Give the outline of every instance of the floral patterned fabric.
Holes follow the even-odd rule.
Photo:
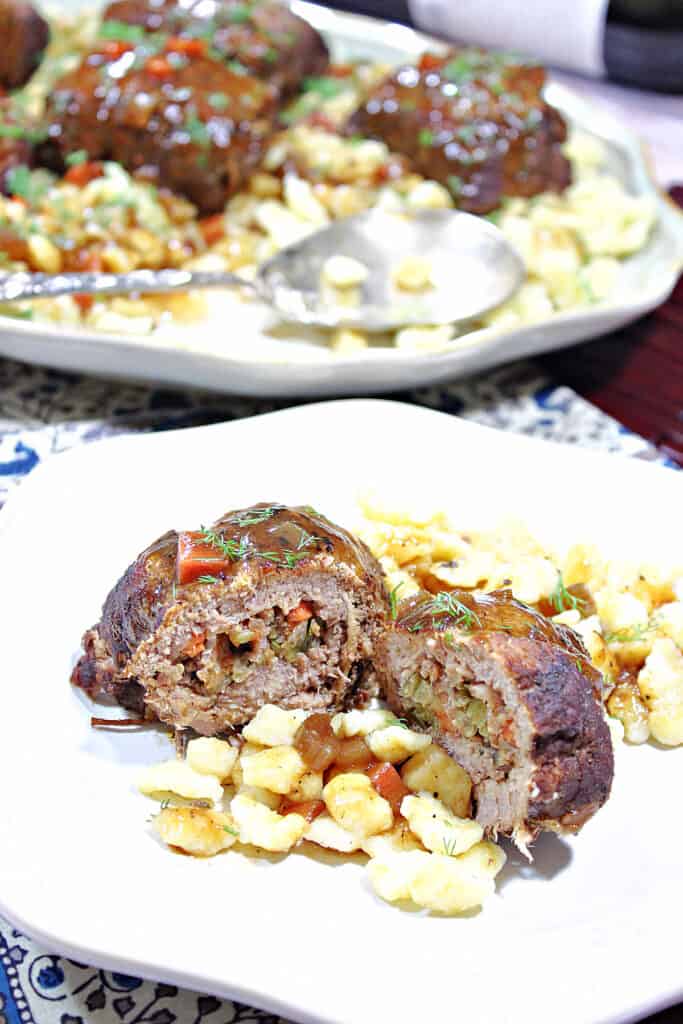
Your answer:
[[[286,404],[186,391],[167,391],[68,375],[0,359],[0,506],[14,487],[45,458],[73,446],[117,434],[173,429],[234,419],[281,408]],[[0,1024],[199,1024],[206,1021],[210,1024],[281,1024],[280,1019],[263,1012],[209,996],[183,991],[172,985],[151,982],[96,969],[45,951],[0,918]],[[389,397],[444,411],[496,428],[654,460],[661,459],[656,450],[566,388],[556,386],[531,363],[519,363],[478,378]]]

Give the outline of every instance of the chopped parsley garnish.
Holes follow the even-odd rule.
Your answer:
[[[303,83],[303,91],[306,93],[315,93],[323,99],[330,99],[338,96],[341,92],[345,91],[347,87],[342,80],[330,77],[306,77]]]
[[[467,145],[475,145],[477,141],[477,131],[473,125],[462,125],[456,132],[457,137]]]
[[[43,141],[46,137],[46,133],[44,130],[36,129],[14,124],[0,123],[0,138],[24,139],[30,142],[36,143]]]
[[[24,128],[18,125],[12,124],[6,124],[0,123],[0,137],[19,139],[25,138],[26,132]]]
[[[227,16],[228,20],[233,23],[243,23],[247,21],[252,17],[253,11],[253,6],[249,4],[237,4],[229,9]]]
[[[193,143],[205,148],[211,144],[211,136],[206,124],[199,119],[195,114],[190,114],[186,119],[184,127]]]
[[[420,146],[425,147],[431,147],[434,142],[434,133],[429,129],[421,129],[418,135],[418,142]]]
[[[227,833],[233,836],[237,837],[239,834],[239,832],[231,827],[227,825],[223,825],[223,830]]]
[[[463,179],[456,175],[450,175],[447,179],[447,185],[452,194],[457,197],[461,194],[464,184]]]
[[[560,613],[567,610],[580,610],[580,606],[585,605],[586,601],[574,595],[565,587],[561,572],[558,572],[557,584],[550,597],[550,602],[557,613]]]
[[[21,197],[30,205],[37,203],[44,196],[51,186],[51,180],[41,171],[32,172],[25,164],[10,169],[6,175],[6,186],[9,194]]]
[[[278,58],[278,51],[273,47],[269,47],[263,54],[263,58],[269,63],[275,63]]]
[[[147,35],[146,31],[143,26],[129,24],[116,20],[111,20],[103,23],[100,29],[100,37],[108,40],[135,43],[139,43],[143,41]]]
[[[248,69],[243,63],[238,60],[233,59],[226,62],[226,67],[235,74],[243,76],[249,74]]]
[[[211,575],[202,575],[197,578],[197,582],[208,584],[213,584],[219,582],[219,578],[215,576]]]
[[[65,162],[66,162],[67,166],[72,167],[82,164],[88,161],[88,154],[86,150],[80,149],[67,155]]]

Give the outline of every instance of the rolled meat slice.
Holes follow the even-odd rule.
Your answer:
[[[554,623],[514,599],[508,590],[489,593],[455,590],[447,593],[416,595],[401,604],[396,621],[377,644],[376,669],[391,708],[416,727],[431,734],[473,778],[478,820],[489,832],[513,834],[522,847],[542,830],[576,831],[608,800],[613,774],[613,751],[600,697],[601,676],[593,666],[579,638],[570,629]]]
[[[224,515],[212,528],[193,533],[169,532],[141,553],[106,599],[100,623],[84,635],[84,653],[73,672],[72,681],[95,697],[107,695],[133,711],[157,718],[179,730],[190,728],[203,735],[216,735],[247,723],[261,706],[270,702],[286,708],[332,711],[365,704],[371,694],[373,646],[388,616],[388,600],[381,567],[362,543],[312,509],[263,504]]]
[[[85,57],[81,65],[56,82],[47,103],[48,163],[60,171],[70,153],[85,151],[90,160],[111,159],[152,182],[186,195],[204,214],[222,211],[228,198],[243,185],[261,160],[277,118],[278,91],[260,80],[235,71],[203,53],[169,49],[176,42],[143,41],[135,43],[117,42],[104,43]]]
[[[560,146],[566,138],[566,126],[560,113],[543,99],[542,90],[546,76],[542,66],[506,55],[463,47],[440,58],[427,52],[417,66],[404,65],[373,89],[348,123],[348,132],[382,140],[395,152],[408,157],[415,171],[446,186],[458,209],[479,214],[495,210],[504,195],[529,197],[544,191],[562,191],[571,181],[571,167]]]
[[[9,89],[14,89],[23,85],[30,77],[38,65],[49,40],[49,27],[47,22],[32,4],[21,0],[0,0],[0,38],[2,42],[0,49],[0,85]]]
[[[238,61],[249,73],[274,85],[286,96],[294,91],[305,76],[315,76],[323,73],[328,63],[328,51],[322,37],[309,23],[292,12],[285,4],[268,0],[252,0],[248,4],[238,0],[116,0],[104,11],[104,22],[136,26],[151,32],[167,33],[187,40],[196,39],[208,41],[216,55],[226,61]]]

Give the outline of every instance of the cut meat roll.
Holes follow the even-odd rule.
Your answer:
[[[608,799],[613,775],[613,752],[600,698],[601,677],[592,665],[579,638],[570,629],[557,625],[515,600],[507,590],[486,594],[459,590],[435,595],[420,594],[402,603],[396,622],[378,644],[377,669],[391,708],[434,737],[462,766],[473,779],[479,821],[490,832],[512,833],[522,845],[542,830],[575,831]]]
[[[107,597],[100,623],[83,637],[85,652],[75,668],[71,680],[94,696],[109,695],[128,708],[181,729],[190,728],[203,735],[219,734],[248,722],[262,705],[335,711],[365,703],[370,695],[374,644],[387,619],[388,601],[380,566],[362,543],[311,509],[258,504],[245,510],[227,514],[207,531],[165,534],[138,557]]]

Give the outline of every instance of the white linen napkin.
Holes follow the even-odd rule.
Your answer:
[[[515,51],[538,59],[543,63],[567,68],[596,76],[604,76],[603,41],[609,0],[521,0],[408,0],[412,17],[418,27],[433,34],[490,48]]]

